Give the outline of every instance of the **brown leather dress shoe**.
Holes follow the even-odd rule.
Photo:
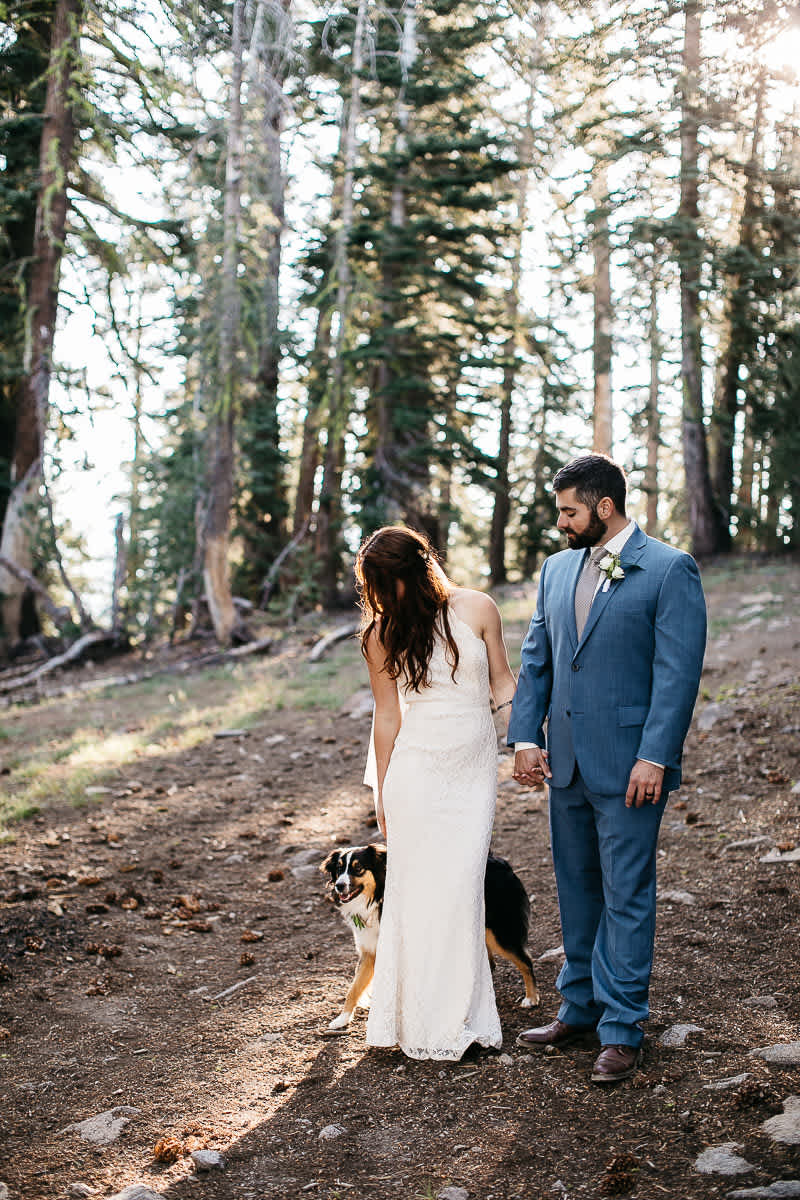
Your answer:
[[[593,1032],[594,1026],[575,1026],[566,1024],[557,1019],[548,1025],[531,1029],[520,1033],[515,1041],[517,1045],[528,1048],[544,1050],[549,1047],[560,1048],[580,1039]]]
[[[594,1064],[591,1078],[592,1082],[604,1084],[613,1084],[632,1077],[641,1063],[642,1055],[641,1048],[628,1045],[606,1045],[601,1047],[601,1052]]]

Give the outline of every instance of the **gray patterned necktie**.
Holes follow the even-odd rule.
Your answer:
[[[606,547],[594,547],[584,565],[578,580],[575,595],[575,616],[578,638],[580,640],[595,594],[600,575],[599,562],[606,554]]]

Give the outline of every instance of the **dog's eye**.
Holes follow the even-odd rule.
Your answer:
[[[350,873],[354,875],[359,875],[364,872],[364,868],[360,863],[356,862],[351,862]]]

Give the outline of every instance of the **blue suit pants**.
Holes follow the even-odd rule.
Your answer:
[[[550,788],[550,832],[566,960],[556,982],[562,997],[558,1018],[569,1025],[596,1026],[601,1043],[638,1046],[644,1037],[640,1025],[649,1015],[648,997],[655,931],[657,838],[668,794],[664,791],[658,803],[626,808],[624,797],[590,793],[577,768],[568,788]]]

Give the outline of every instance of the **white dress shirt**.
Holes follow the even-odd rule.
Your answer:
[[[605,543],[601,543],[608,554],[620,555],[626,543],[636,528],[635,522],[631,520],[625,527]],[[514,744],[515,752],[527,749],[538,748],[537,743],[520,741]],[[605,576],[601,574],[595,589],[595,596],[606,581]],[[662,768],[663,764],[653,764]]]

